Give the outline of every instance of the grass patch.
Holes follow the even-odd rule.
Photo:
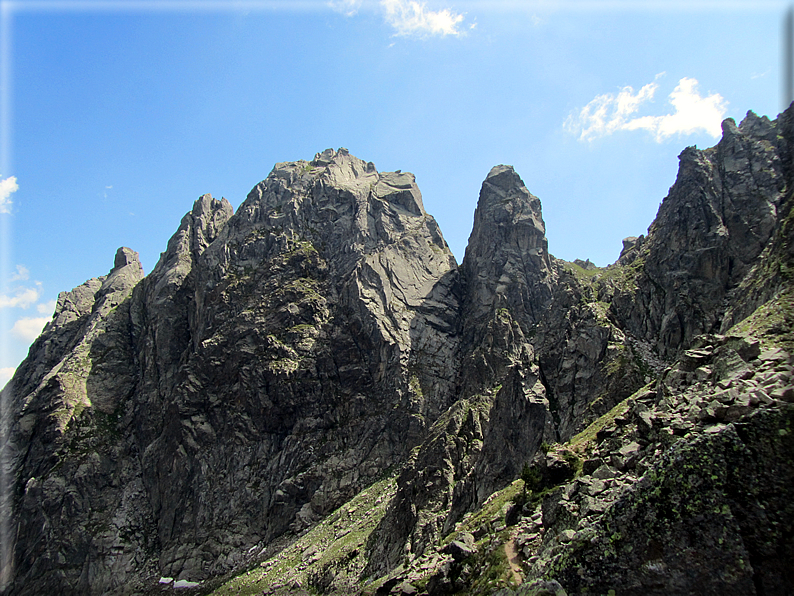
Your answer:
[[[612,423],[618,417],[626,413],[638,395],[647,391],[650,389],[650,384],[645,386],[613,407],[610,411],[600,417],[579,433],[570,439],[567,445],[571,451],[579,454],[583,454],[591,442],[595,440],[598,432]]]
[[[757,337],[767,347],[780,347],[789,352],[794,352],[794,290],[789,289],[760,307],[749,316],[732,327],[727,333],[744,336],[751,335]]]
[[[372,531],[381,520],[392,497],[396,491],[396,476],[391,476],[366,488],[347,503],[330,514],[310,531],[277,554],[232,578],[210,593],[217,596],[235,595],[248,596],[261,595],[266,588],[292,585],[296,580],[305,588],[310,587],[312,577],[331,567],[353,565],[360,559],[360,565],[363,569],[364,546]]]
[[[483,504],[477,512],[463,519],[457,526],[455,530],[442,539],[442,546],[447,544],[453,540],[458,533],[463,532],[473,533],[480,528],[487,524],[489,525],[500,519],[501,510],[507,502],[514,502],[518,495],[522,493],[524,485],[524,481],[519,478],[503,489],[492,494]]]

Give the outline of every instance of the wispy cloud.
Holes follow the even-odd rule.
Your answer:
[[[356,15],[362,4],[362,0],[330,0],[328,3],[331,9],[344,14],[347,16],[352,16]]]
[[[433,11],[427,9],[425,3],[414,0],[381,0],[381,5],[384,11],[387,23],[394,28],[396,36],[428,36],[435,35],[444,36],[462,34],[458,27],[464,19],[464,15],[455,13],[448,9]]]
[[[26,341],[31,342],[37,338],[46,324],[52,319],[49,317],[37,317],[33,318],[22,318],[16,321],[11,330],[12,334],[21,339]]]
[[[38,301],[40,294],[39,288],[18,288],[13,296],[4,295],[0,295],[0,308],[19,308],[26,309]]]
[[[9,281],[21,281],[28,280],[30,273],[28,269],[23,265],[16,265],[16,273],[11,276]]]
[[[10,198],[11,194],[17,191],[19,187],[18,186],[16,177],[13,176],[0,180],[0,213],[10,213],[10,207],[12,203]]]
[[[13,376],[16,369],[12,367],[4,367],[0,369],[0,389],[2,389],[6,384]]]
[[[674,135],[704,132],[716,138],[721,135],[721,123],[727,110],[727,101],[717,93],[701,96],[696,78],[683,77],[668,97],[675,112],[659,116],[638,116],[637,113],[642,105],[652,100],[659,87],[658,81],[663,72],[651,83],[644,86],[636,93],[632,87],[626,86],[616,94],[598,95],[583,108],[570,114],[563,127],[572,134],[577,134],[582,141],[588,141],[624,130],[646,130],[653,134],[656,141],[661,142]]]
[[[47,302],[38,304],[36,307],[37,311],[42,314],[48,314],[52,315],[54,313],[56,305],[57,305],[57,301],[53,299]]]

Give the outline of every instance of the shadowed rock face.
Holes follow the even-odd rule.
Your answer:
[[[397,491],[367,543],[357,548],[368,559],[355,572],[375,578],[432,553],[463,517],[521,474],[544,442],[565,441],[641,387],[659,378],[659,420],[682,381],[720,383],[716,369],[669,368],[676,357],[697,361],[703,354],[685,351],[699,333],[724,330],[791,286],[788,273],[794,246],[790,212],[792,113],[774,122],[750,114],[740,126],[726,120],[723,139],[714,149],[683,151],[679,175],[647,236],[627,241],[618,263],[606,269],[558,260],[549,255],[540,205],[511,166],[494,166],[483,183],[464,262],[459,269],[432,217],[426,213],[412,174],[383,172],[343,150],[318,153],[312,161],[278,163],[233,214],[229,202],[202,195],[183,219],[153,271],[145,278],[134,251],[119,248],[111,272],[60,295],[54,316],[1,396],[7,406],[0,455],[14,487],[3,497],[15,535],[13,580],[4,594],[124,594],[150,591],[161,576],[197,582],[256,562],[284,536],[304,532],[375,481],[396,473]],[[598,552],[588,551],[580,558],[590,574],[580,580],[559,574],[569,584],[604,587]],[[628,445],[614,444],[621,463],[643,447],[626,430]],[[575,534],[562,514],[547,527]],[[734,463],[749,475],[758,462],[750,456]],[[643,527],[639,518],[615,519],[629,530]],[[320,583],[330,591],[337,585],[328,568]],[[358,578],[342,573],[339,586],[357,585]],[[716,450],[726,436],[702,441]],[[639,486],[653,495],[654,479]],[[731,363],[759,355],[741,352]],[[614,566],[632,582],[627,565]],[[689,408],[689,395],[675,407]],[[736,496],[736,507],[752,508]]]
[[[451,531],[464,513],[481,504],[494,491],[519,475],[524,462],[531,460],[544,437],[551,439],[555,434],[530,335],[549,304],[556,275],[551,266],[539,200],[528,192],[523,182],[510,166],[495,166],[483,184],[463,265],[463,298],[460,316],[461,340],[457,357],[462,364],[457,380],[458,401],[446,412],[400,475],[395,500],[370,541],[371,557],[365,574],[377,576],[396,566],[403,557],[424,554],[444,535]]]
[[[182,336],[170,356],[174,386],[159,403],[150,403],[142,463],[158,526],[162,574],[197,579],[232,566],[226,557],[237,545],[265,543],[288,530],[302,531],[399,462],[423,434],[426,418],[434,419],[449,402],[456,302],[451,287],[456,265],[433,220],[424,212],[419,192],[410,174],[378,174],[372,166],[341,151],[321,153],[313,162],[278,164],[268,178],[255,187],[214,241],[199,256],[186,279],[192,282],[183,326],[164,337]],[[162,369],[160,355],[144,350],[139,359]],[[163,325],[143,325],[142,330],[163,335]],[[156,316],[161,307],[146,300],[142,307]],[[157,269],[151,282],[157,287]]]
[[[466,328],[474,334],[472,343],[477,344],[483,332],[473,330],[483,319],[489,319],[494,309],[505,308],[513,312],[524,329],[536,324],[550,301],[554,279],[539,199],[530,193],[511,166],[500,165],[493,168],[483,183],[462,268],[466,281],[465,304]]]
[[[738,128],[731,118],[723,122],[723,137],[715,147],[703,150],[690,147],[681,152],[677,180],[664,200],[639,253],[640,273],[633,286],[620,291],[612,303],[612,313],[634,335],[652,342],[663,355],[671,356],[698,334],[719,331],[727,308],[731,302],[742,302],[742,297],[730,295],[747,275],[771,240],[778,224],[778,214],[790,174],[783,165],[790,159],[789,138],[786,134],[790,116],[785,115],[773,122],[750,112]]]
[[[16,592],[35,593],[47,585],[60,592],[108,594],[147,573],[196,581],[232,568],[249,547],[309,526],[401,461],[452,398],[457,330],[456,265],[410,174],[384,173],[342,150],[320,153],[314,161],[278,164],[233,215],[229,203],[202,196],[185,217],[153,271],[144,281],[135,253],[120,248],[112,273],[61,296],[55,318],[33,348],[34,357],[20,368],[20,388],[14,392],[18,415],[10,444],[21,488],[16,504],[21,518],[18,553],[34,552],[36,557],[18,556]],[[41,543],[38,534],[44,519],[49,519],[49,538]],[[28,369],[41,371],[37,382]]]
[[[133,524],[147,524],[147,509],[140,485],[140,473],[127,441],[108,440],[94,430],[114,428],[134,390],[137,376],[129,317],[129,295],[144,275],[136,252],[121,247],[110,273],[59,295],[53,318],[33,345],[29,355],[2,393],[13,414],[3,430],[2,462],[16,471],[16,482],[9,497],[15,514],[17,554],[15,591],[25,593],[89,592],[93,576],[84,561],[101,559],[111,553],[111,545],[120,544],[121,527],[96,524],[105,517],[97,512],[122,510],[143,505],[133,516]],[[137,567],[135,550],[143,547],[147,537],[131,531],[124,548],[115,550],[116,557],[99,562],[108,565],[107,574],[117,573],[122,582],[127,572]],[[85,571],[77,576],[66,571],[72,566]]]

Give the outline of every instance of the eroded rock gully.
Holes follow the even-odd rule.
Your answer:
[[[5,568],[5,594],[142,594],[188,586],[201,593],[439,593],[506,594],[579,593],[790,593],[792,589],[792,347],[792,111],[773,121],[750,114],[739,126],[727,119],[717,147],[682,152],[679,175],[645,236],[627,239],[618,263],[599,269],[587,261],[567,263],[549,255],[540,203],[510,166],[495,166],[484,180],[464,261],[457,266],[410,173],[383,173],[344,150],[319,152],[312,161],[278,163],[234,213],[229,202],[202,195],[184,218],[153,271],[145,277],[134,251],[120,248],[110,273],[60,295],[56,313],[3,393],[8,408],[1,453],[13,485],[4,503],[14,530],[13,563]]]

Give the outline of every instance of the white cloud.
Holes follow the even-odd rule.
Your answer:
[[[606,94],[597,96],[578,112],[571,113],[563,126],[567,131],[579,135],[579,139],[585,141],[608,135],[620,130],[647,130],[653,134],[656,141],[660,142],[676,134],[691,134],[702,131],[716,138],[721,135],[721,124],[727,110],[727,102],[721,95],[714,93],[702,97],[698,90],[698,80],[686,77],[682,78],[669,97],[669,101],[674,109],[674,113],[658,116],[637,116],[636,114],[642,105],[652,100],[659,86],[656,81],[662,75],[657,75],[656,80],[644,86],[636,94],[631,86],[624,87],[618,94]]]
[[[26,309],[37,302],[40,295],[40,291],[38,287],[34,288],[27,288],[21,287],[16,289],[15,296],[0,295],[0,308],[21,308]]]
[[[23,281],[29,279],[29,270],[23,265],[16,265],[16,273],[11,276],[10,281]]]
[[[54,313],[56,305],[57,305],[57,301],[53,299],[45,303],[38,304],[36,308],[39,313],[44,314],[48,314],[52,315]]]
[[[344,14],[347,16],[352,16],[356,15],[362,3],[362,0],[329,0],[328,5],[334,10]]]
[[[0,389],[2,389],[6,384],[13,376],[16,369],[12,367],[5,367],[0,369]]]
[[[10,207],[12,203],[10,199],[11,194],[18,190],[18,186],[16,177],[11,177],[0,180],[0,213],[10,213]]]
[[[613,94],[598,95],[592,100],[577,114],[572,113],[566,121],[565,126],[568,131],[575,133],[581,131],[580,140],[587,140],[611,134],[617,130],[624,129],[629,121],[629,116],[635,112],[642,103],[652,99],[659,86],[655,81],[644,86],[635,94],[633,88],[629,86],[624,87],[617,95]]]
[[[428,10],[423,2],[412,0],[381,0],[381,5],[385,12],[386,21],[394,28],[397,36],[459,35],[458,25],[465,19],[463,15],[454,13],[447,9],[436,11]]]
[[[35,318],[24,318],[17,320],[11,330],[11,333],[23,340],[31,342],[37,338],[46,324],[51,320],[51,317],[37,317]]]

